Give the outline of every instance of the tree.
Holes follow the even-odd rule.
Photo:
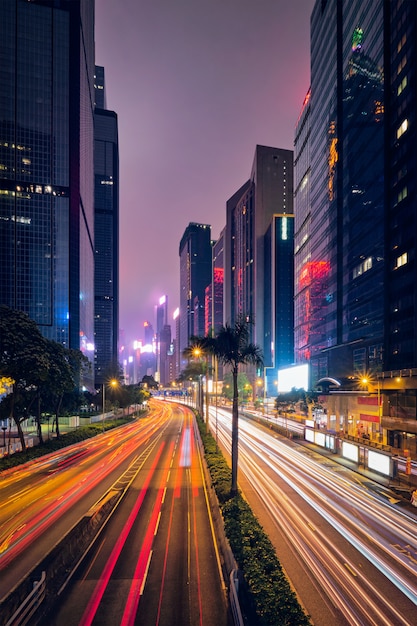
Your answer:
[[[157,390],[158,388],[158,384],[155,380],[153,376],[148,375],[144,375],[141,381],[141,385],[145,388],[149,389],[153,389]]]
[[[215,355],[220,362],[231,369],[233,386],[232,423],[232,444],[231,449],[232,473],[231,496],[237,495],[238,444],[238,401],[239,397],[238,382],[239,369],[241,365],[249,364],[253,364],[260,368],[263,364],[263,355],[260,347],[249,341],[250,335],[249,331],[250,323],[246,316],[240,316],[236,321],[233,326],[226,324],[219,329],[214,337],[209,337],[205,338],[205,348]]]
[[[36,415],[38,434],[42,443],[42,436],[40,420],[40,388],[43,382],[48,378],[49,361],[46,351],[46,341],[40,332],[35,322],[24,313],[20,311],[11,309],[3,305],[0,308],[0,375],[11,377],[14,381],[11,394],[7,398],[8,402],[9,416],[15,421],[23,451],[26,447],[21,423],[28,417],[33,406],[37,401],[37,410]]]
[[[250,395],[252,388],[250,384],[249,378],[245,372],[239,372],[238,377],[238,391],[240,399],[246,398]],[[233,397],[233,377],[231,372],[227,372],[224,376],[223,381],[222,395],[229,400],[232,401]]]
[[[59,424],[59,417],[64,398],[67,394],[71,396],[71,402],[74,403],[74,395],[80,402],[81,396],[77,392],[79,380],[84,372],[91,367],[89,360],[81,351],[73,349],[69,349],[58,343],[47,339],[46,344],[46,348],[50,366],[46,383],[41,391],[42,393],[42,399],[54,414],[53,427],[55,426],[56,437],[60,437]]]

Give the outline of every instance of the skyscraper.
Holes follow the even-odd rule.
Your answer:
[[[106,100],[105,91],[104,68],[96,66],[95,82],[96,105],[94,115],[94,178],[95,182],[94,207],[95,274],[94,313],[95,351],[95,372],[96,384],[101,385],[109,375],[109,367],[113,372],[118,360],[118,333],[119,241],[119,167],[117,114],[104,108]]]
[[[45,336],[72,348],[80,348],[93,361],[94,337],[94,193],[93,159],[94,45],[94,0],[23,2],[16,0],[0,0],[0,69],[2,78],[0,88],[0,303],[24,311],[35,321]]]
[[[371,361],[375,368],[382,368],[383,325],[384,229],[384,131],[383,110],[384,88],[383,57],[384,48],[383,27],[383,3],[329,0],[315,3],[311,21],[311,99],[305,105],[298,127],[296,162],[297,166],[296,209],[297,220],[295,292],[297,337],[297,358],[310,357],[313,383],[324,376],[350,376],[355,369],[364,371]],[[310,159],[308,164],[302,152]]]
[[[293,323],[293,151],[257,145],[250,178],[227,202],[227,217],[224,246],[225,268],[224,286],[225,320],[233,324],[239,315],[246,315],[253,321],[251,339],[263,349],[265,369],[292,364],[294,359]],[[275,378],[271,370],[269,379]]]
[[[205,336],[204,322],[205,290],[211,282],[212,249],[211,244],[211,228],[208,224],[190,223],[185,230],[180,242],[179,250],[180,262],[180,321],[179,326],[180,336],[176,338],[179,345],[179,362],[183,360],[182,353],[189,344],[190,336]]]
[[[411,0],[380,2],[373,0],[317,0],[311,18],[311,96],[300,117],[296,137],[296,211],[297,221],[295,249],[296,360],[311,360],[313,385],[324,378],[357,381],[367,373],[379,402],[376,415],[362,414],[361,421],[378,422],[379,431],[389,443],[399,445],[404,437],[414,446],[417,433],[417,279],[415,263],[417,232],[416,182],[417,177],[416,136],[416,69],[417,3]]]

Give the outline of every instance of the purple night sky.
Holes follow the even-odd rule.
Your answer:
[[[179,303],[179,242],[189,221],[211,224],[213,239],[217,238],[226,221],[225,203],[249,177],[256,143],[293,150],[294,130],[310,81],[310,18],[315,0],[117,0],[96,0],[96,64],[105,66],[107,107],[118,114],[120,163],[120,328],[126,331],[126,340],[141,339],[144,320],[155,323],[155,306],[163,293],[168,295],[170,324],[173,312]]]

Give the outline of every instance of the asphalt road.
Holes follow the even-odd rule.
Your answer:
[[[199,452],[195,439],[193,417],[188,409],[170,405],[166,418],[167,423],[157,443],[132,482],[126,495],[68,587],[59,598],[59,607],[50,620],[51,625],[130,625],[227,626],[227,609],[216,546],[212,530]]]
[[[363,476],[310,449],[288,440],[251,420],[240,419],[239,424],[239,485],[276,549],[279,559],[315,626],[414,626],[417,622],[417,518],[414,508],[397,497],[390,489]],[[218,434],[220,444],[226,453],[230,450],[231,412],[220,410],[211,414],[211,429]]]

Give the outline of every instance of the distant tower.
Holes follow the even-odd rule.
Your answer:
[[[106,376],[106,369],[118,363],[118,326],[119,254],[119,167],[117,114],[99,107],[105,105],[104,68],[96,66],[95,86],[96,104],[94,116],[95,123],[94,138],[95,192],[95,219],[94,223],[95,253],[95,368],[96,384],[102,384]]]
[[[205,289],[211,282],[212,249],[211,244],[211,228],[208,224],[190,223],[184,233],[179,246],[180,266],[180,334],[179,341],[180,361],[183,361],[182,353],[189,344],[190,336],[205,336],[204,320]]]
[[[233,324],[239,315],[247,315],[253,322],[251,339],[262,348],[266,368],[276,368],[293,362],[293,166],[293,151],[257,145],[252,168],[251,177],[227,202],[227,219],[224,242],[224,316],[226,321]]]
[[[159,382],[163,385],[167,384],[166,364],[171,344],[171,328],[168,324],[168,296],[164,295],[159,299],[159,303],[156,307],[156,325],[157,375]]]

